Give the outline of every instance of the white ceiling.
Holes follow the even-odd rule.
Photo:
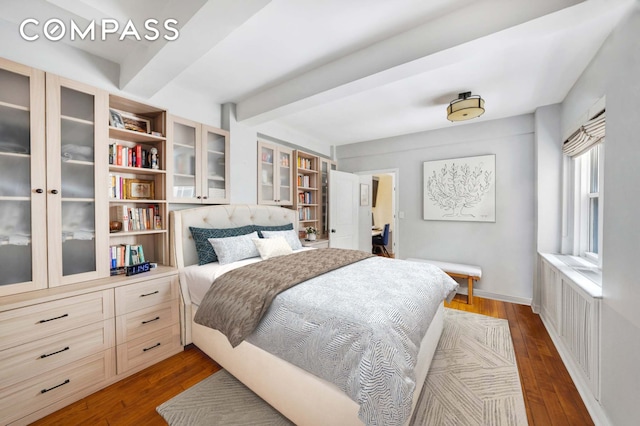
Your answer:
[[[114,18],[123,23],[132,18],[140,29],[145,18],[177,18],[181,35],[177,41],[67,42],[73,46],[120,65],[120,88],[145,98],[182,88],[205,94],[218,103],[237,103],[238,118],[250,125],[275,124],[304,135],[321,144],[338,145],[451,126],[445,116],[446,105],[461,92],[470,91],[485,98],[487,113],[472,122],[533,112],[538,106],[560,103],[633,0],[272,0],[0,0],[3,9],[0,19],[17,25],[28,16],[45,21],[52,17],[84,23],[93,19]]]

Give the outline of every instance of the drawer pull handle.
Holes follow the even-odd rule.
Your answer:
[[[43,394],[50,391],[62,386],[71,382],[69,381],[71,380],[67,379],[62,383],[47,389],[43,389],[41,390],[41,394]]]
[[[68,346],[63,349],[48,354],[44,354],[40,356],[41,359],[44,358],[60,353],[66,351],[70,349]]]
[[[156,344],[150,347],[146,348],[143,349],[143,352],[145,352],[149,350],[153,349],[160,346],[162,344],[160,343],[156,343]]]
[[[144,297],[149,296],[156,294],[160,293],[159,292],[157,289],[156,291],[149,293],[140,295],[140,297]]]
[[[70,314],[66,314],[53,318],[42,320],[39,321],[39,323],[44,323],[55,320],[70,316],[68,315]]]
[[[156,321],[160,319],[160,317],[158,316],[153,319],[145,321],[142,321],[142,324],[146,324]]]

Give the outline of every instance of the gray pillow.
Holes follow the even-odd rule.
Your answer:
[[[205,228],[189,227],[194,240],[199,260],[199,265],[203,265],[209,263],[219,260],[213,247],[209,241],[209,238],[223,238],[249,234],[255,231],[253,224],[245,226],[232,228]]]
[[[258,233],[260,238],[265,238],[263,234],[262,235],[262,231],[277,231],[290,230],[294,229],[292,223],[288,223],[290,224],[280,225],[271,226],[263,225],[254,225],[255,229]]]
[[[292,230],[278,231],[262,231],[264,238],[283,237],[289,244],[293,250],[298,250],[302,248],[298,235],[297,231],[290,229]]]
[[[252,239],[259,239],[257,231],[253,233],[239,236],[223,238],[210,238],[209,242],[213,247],[217,255],[219,264],[222,265],[249,258],[261,256]]]

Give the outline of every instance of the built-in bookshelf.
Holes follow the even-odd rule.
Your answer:
[[[299,228],[301,233],[301,237],[304,236],[304,228],[310,227],[320,228],[320,186],[319,157],[296,149],[294,154],[295,162],[294,176],[296,177],[296,185],[294,201],[294,208],[298,210]]]
[[[144,252],[144,261],[168,266],[168,205],[166,197],[167,167],[166,110],[136,102],[114,95],[109,95],[109,212],[110,228],[109,263],[112,270],[115,256],[123,251],[130,253],[133,246],[136,253]],[[135,257],[122,255],[125,260],[118,262],[116,256],[115,263],[121,268],[141,259],[139,255]],[[123,270],[117,271],[111,270],[112,275]]]

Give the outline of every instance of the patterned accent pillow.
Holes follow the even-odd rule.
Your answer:
[[[262,231],[275,231],[294,230],[293,225],[294,224],[291,223],[284,225],[271,226],[259,225],[255,225],[255,229],[258,233],[260,238],[265,238],[263,234],[262,235]]]
[[[291,230],[277,231],[263,231],[262,233],[265,239],[266,238],[283,237],[289,244],[292,250],[298,250],[302,248],[302,246],[298,237],[298,233],[292,229]]]
[[[253,224],[241,227],[220,229],[218,228],[203,228],[189,227],[194,240],[199,260],[199,265],[203,265],[209,263],[214,262],[218,260],[215,250],[208,240],[210,238],[223,238],[249,234],[255,231]]]
[[[249,258],[261,256],[252,239],[258,239],[257,231],[253,233],[239,236],[222,238],[210,238],[209,241],[213,247],[217,255],[219,264],[222,265]]]
[[[273,237],[275,238],[263,239],[259,238],[257,239],[253,239],[253,242],[257,248],[260,254],[260,257],[264,260],[274,257],[286,255],[293,253],[291,247],[287,241],[282,237]]]

